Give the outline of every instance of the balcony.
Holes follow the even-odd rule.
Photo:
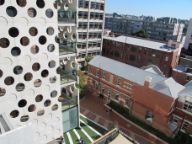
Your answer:
[[[78,99],[77,98],[79,97],[76,96],[62,95],[59,97],[59,101],[62,102],[62,110],[64,111],[74,107],[78,105]]]
[[[67,43],[63,44],[65,43],[59,45],[59,52],[60,56],[63,56],[64,55],[76,53],[76,43],[74,42],[69,42],[71,43]]]
[[[71,83],[75,83],[77,80],[77,76],[73,74],[61,74],[61,81],[60,79],[61,85],[65,85]]]
[[[59,10],[58,13],[58,20],[59,22],[68,23],[76,23],[76,12],[70,11]]]

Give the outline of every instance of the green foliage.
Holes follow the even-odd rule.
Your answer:
[[[148,38],[148,36],[146,32],[144,31],[146,30],[141,30],[135,33],[133,33],[133,36],[135,36],[143,38]]]
[[[82,98],[85,94],[85,90],[87,82],[87,75],[83,74],[85,73],[79,70],[77,73],[77,74],[79,77],[79,83],[77,87],[79,88],[80,94],[80,98]]]
[[[107,105],[109,106],[117,112],[129,120],[138,125],[144,129],[157,136],[158,137],[159,137],[164,140],[170,143],[172,140],[172,139],[168,137],[164,134],[158,130],[149,125],[142,121],[130,114],[129,115],[129,111],[128,109],[113,101],[112,101]]]
[[[189,135],[182,132],[179,132],[177,136],[176,135],[175,139],[172,140],[171,144],[192,144],[192,139]]]

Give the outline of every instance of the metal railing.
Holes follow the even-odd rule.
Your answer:
[[[92,143],[95,144],[104,144],[108,143],[112,141],[118,136],[119,132],[120,131],[116,128],[112,130],[107,133]]]
[[[64,84],[73,82],[77,81],[77,76],[72,74],[62,74],[60,79],[61,85]]]
[[[72,23],[76,23],[76,12],[72,11],[59,10],[58,13],[58,20],[59,22]]]
[[[65,43],[59,44],[59,51],[60,55],[64,55],[74,53],[76,53],[76,42],[68,42],[70,43]]]

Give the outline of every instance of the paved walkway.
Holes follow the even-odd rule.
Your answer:
[[[117,125],[120,129],[122,131],[126,134],[131,137],[137,141],[142,144],[167,144],[163,141],[162,141],[154,136],[151,135],[135,126],[130,123],[129,123],[114,113],[112,112],[108,112],[107,108],[104,105],[104,104],[103,100],[95,96],[91,96],[89,93],[83,100],[81,100],[80,104],[81,109],[81,113],[90,119],[104,126],[104,127],[111,128],[114,124]]]

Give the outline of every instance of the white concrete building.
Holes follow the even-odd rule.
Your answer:
[[[77,87],[76,86],[78,82],[77,71],[78,67],[78,63],[76,59],[77,52],[76,48],[77,44],[76,39],[76,18],[77,4],[77,0],[57,0],[56,4],[58,11],[58,19],[59,25],[58,27],[59,31],[58,38],[60,55],[59,60],[60,58],[60,67],[58,71],[61,75],[61,96],[59,97],[59,101],[62,102],[63,125],[63,129],[65,133],[66,132],[74,128],[79,127],[79,91]]]
[[[191,18],[189,24],[186,37],[184,47],[186,50],[190,50],[192,53],[192,20]]]
[[[85,59],[85,57],[89,56],[93,56],[101,54],[102,49],[103,37],[104,26],[105,14],[105,0],[78,0],[77,11],[77,27],[76,31],[77,43],[77,57],[78,61],[81,65],[80,66],[84,65]]]
[[[54,0],[0,0],[0,143],[5,144],[13,144],[17,143],[22,144],[44,144],[62,136],[63,136],[62,116],[61,109],[61,104],[58,100],[60,93],[60,76],[56,72],[59,65],[59,49],[58,45],[55,41],[55,38],[58,34],[57,10],[53,4]]]

